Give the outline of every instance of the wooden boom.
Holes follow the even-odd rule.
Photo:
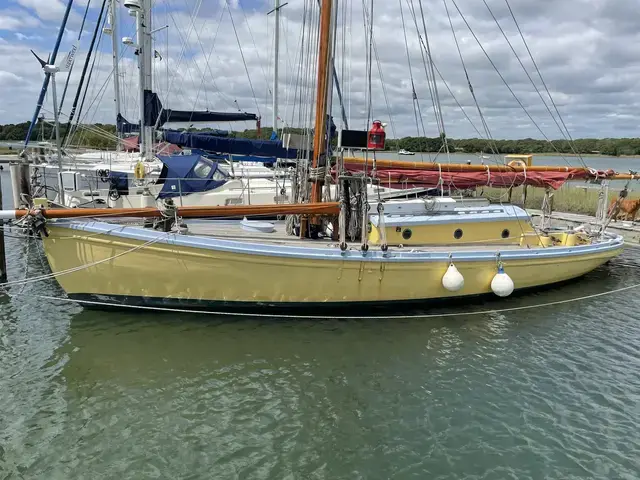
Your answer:
[[[267,215],[271,216],[292,214],[307,215],[338,215],[340,210],[338,202],[325,202],[327,203],[305,204],[251,205],[216,206],[208,207],[194,206],[176,207],[178,216],[185,218],[228,217],[259,216]],[[30,213],[34,214],[40,212],[46,218],[113,217],[132,217],[136,218],[155,217],[161,217],[169,212],[150,207],[137,209],[133,208],[104,208],[100,209],[90,208],[56,209],[35,209],[31,210],[21,209],[0,211],[0,218],[6,219],[23,217]]]

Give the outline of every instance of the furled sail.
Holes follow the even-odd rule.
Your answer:
[[[442,185],[444,188],[465,189],[481,186],[504,187],[515,187],[525,185],[537,187],[559,189],[566,181],[585,179],[591,175],[583,169],[578,168],[560,172],[556,171],[502,171],[498,172],[485,170],[480,172],[474,171],[447,171],[447,164],[442,164],[441,170],[426,170],[377,167],[375,173],[384,186],[390,184],[394,186],[437,187]],[[345,169],[353,173],[362,172],[364,164],[357,162],[345,162]],[[597,172],[602,178],[606,178],[609,172]]]
[[[224,122],[247,121],[258,121],[258,116],[252,113],[240,112],[222,112],[200,111],[183,111],[163,108],[161,101],[156,93],[145,89],[144,95],[145,109],[145,125],[158,127],[168,122],[185,122],[189,123],[200,122]]]
[[[296,149],[288,149],[283,147],[281,141],[261,140],[255,140],[236,138],[228,138],[219,137],[203,133],[191,133],[172,130],[164,130],[164,140],[170,143],[183,147],[199,149],[211,152],[215,152],[226,153],[234,155],[244,155],[260,157],[270,157],[292,159],[297,158],[298,152]]]

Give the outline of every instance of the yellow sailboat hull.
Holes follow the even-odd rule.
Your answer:
[[[371,251],[366,254],[356,250],[341,252],[338,248],[292,247],[288,249],[278,246],[227,241],[162,233],[136,227],[118,227],[98,223],[79,226],[50,226],[44,247],[49,264],[60,285],[71,298],[114,302],[125,305],[149,305],[173,307],[205,307],[218,304],[238,305],[272,305],[276,306],[377,304],[391,302],[411,302],[491,293],[491,282],[497,270],[497,251],[452,252],[453,261],[464,278],[464,287],[458,292],[446,291],[441,282],[449,264],[449,253],[412,252],[400,249],[387,252]],[[499,255],[506,272],[513,280],[516,289],[536,287],[563,281],[584,275],[619,254],[623,247],[621,239],[613,238],[601,245],[505,250]]]

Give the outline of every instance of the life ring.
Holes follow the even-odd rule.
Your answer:
[[[146,174],[145,166],[143,162],[140,161],[136,163],[134,170],[134,175],[136,179],[140,180],[144,178]]]

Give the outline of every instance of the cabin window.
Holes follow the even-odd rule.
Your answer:
[[[508,229],[504,229],[501,235],[503,239],[505,239],[509,238],[510,234],[510,231]]]
[[[405,229],[402,234],[402,237],[406,240],[410,239],[412,235],[412,231],[409,229]]]
[[[463,233],[462,229],[456,229],[454,232],[454,237],[455,239],[459,239],[462,238],[463,234]]]
[[[215,163],[207,158],[201,157],[193,169],[194,174],[198,177],[204,179],[209,177],[212,171],[215,167]]]

